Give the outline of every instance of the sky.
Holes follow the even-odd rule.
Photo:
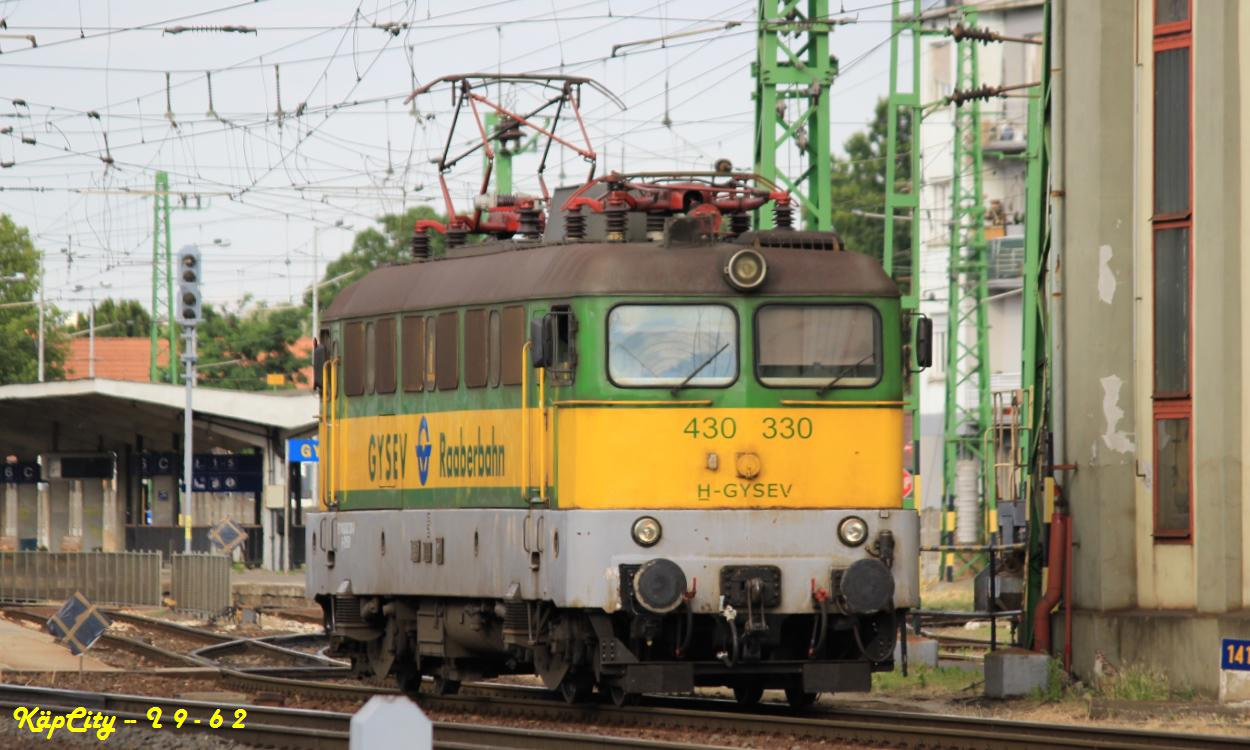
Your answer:
[[[752,62],[755,56],[757,0],[690,3],[665,0],[431,0],[336,2],[301,0],[196,0],[184,2],[81,0],[0,0],[0,170],[0,211],[29,228],[45,259],[47,300],[69,311],[83,311],[91,298],[122,297],[150,303],[153,241],[153,184],[158,170],[169,174],[173,247],[196,243],[204,253],[205,299],[214,304],[296,303],[329,261],[349,249],[354,232],[416,204],[443,205],[432,160],[440,153],[451,122],[451,96],[445,84],[405,105],[408,92],[443,75],[481,71],[562,73],[592,77],[614,92],[625,108],[586,88],[581,110],[603,174],[604,170],[708,169],[718,157],[749,168],[753,147]],[[837,27],[830,41],[842,71],[831,92],[833,150],[871,119],[875,101],[887,93],[890,3],[882,0],[830,0],[831,15],[851,22]],[[481,180],[482,160],[473,156],[447,174],[450,194],[463,211]],[[549,185],[584,181],[587,166],[576,153],[556,148],[546,168]],[[516,157],[516,190],[537,193],[537,155]],[[533,91],[506,87],[495,93],[510,107],[537,101]],[[454,144],[468,145],[475,134],[460,121]],[[798,172],[802,160],[793,155],[778,164]],[[222,31],[223,26],[248,27],[252,32]],[[663,43],[645,40],[677,34]]]

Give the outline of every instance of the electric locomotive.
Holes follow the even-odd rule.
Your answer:
[[[307,590],[323,608],[333,648],[364,674],[391,676],[411,692],[428,676],[435,692],[453,693],[464,680],[531,672],[570,701],[585,700],[596,686],[619,704],[651,692],[687,692],[700,685],[728,685],[741,703],[755,703],[764,689],[782,689],[793,706],[808,705],[820,691],[868,691],[872,671],[890,669],[905,610],[918,604],[918,518],[901,501],[904,377],[913,362],[927,360],[928,329],[921,324],[914,356],[906,345],[899,290],[873,258],[841,250],[835,234],[795,230],[790,197],[756,175],[723,171],[666,175],[608,174],[552,196],[497,200],[461,216],[415,228],[413,262],[376,270],[343,290],[324,315],[316,354],[321,395],[322,510],[307,521]],[[776,227],[751,230],[751,212],[770,210]],[[446,233],[447,253],[430,257],[429,232]],[[493,242],[462,244],[474,233],[495,235]]]

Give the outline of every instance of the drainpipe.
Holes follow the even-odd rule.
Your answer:
[[[1060,600],[1064,589],[1067,555],[1067,545],[1068,517],[1057,508],[1052,516],[1048,552],[1048,576],[1045,594],[1034,610],[1034,651],[1049,654],[1051,649],[1050,612]]]

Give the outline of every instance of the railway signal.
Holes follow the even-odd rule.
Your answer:
[[[178,262],[179,273],[178,322],[184,326],[196,326],[202,322],[201,281],[201,257],[198,247],[191,245],[183,248],[179,251]]]
[[[178,252],[179,292],[177,310],[177,322],[182,326],[185,340],[183,357],[186,393],[184,416],[184,457],[182,519],[184,527],[184,552],[191,553],[192,531],[193,453],[193,389],[195,380],[196,346],[196,328],[203,320],[201,285],[202,275],[202,259],[198,247],[189,244]]]

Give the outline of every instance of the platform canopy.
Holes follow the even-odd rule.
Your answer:
[[[68,451],[175,450],[180,449],[185,391],[182,386],[97,379],[0,386],[0,452],[25,458],[49,451]],[[319,405],[316,394],[303,391],[253,392],[196,387],[193,405],[196,448],[237,450],[250,447],[278,449],[281,440],[314,433]]]

